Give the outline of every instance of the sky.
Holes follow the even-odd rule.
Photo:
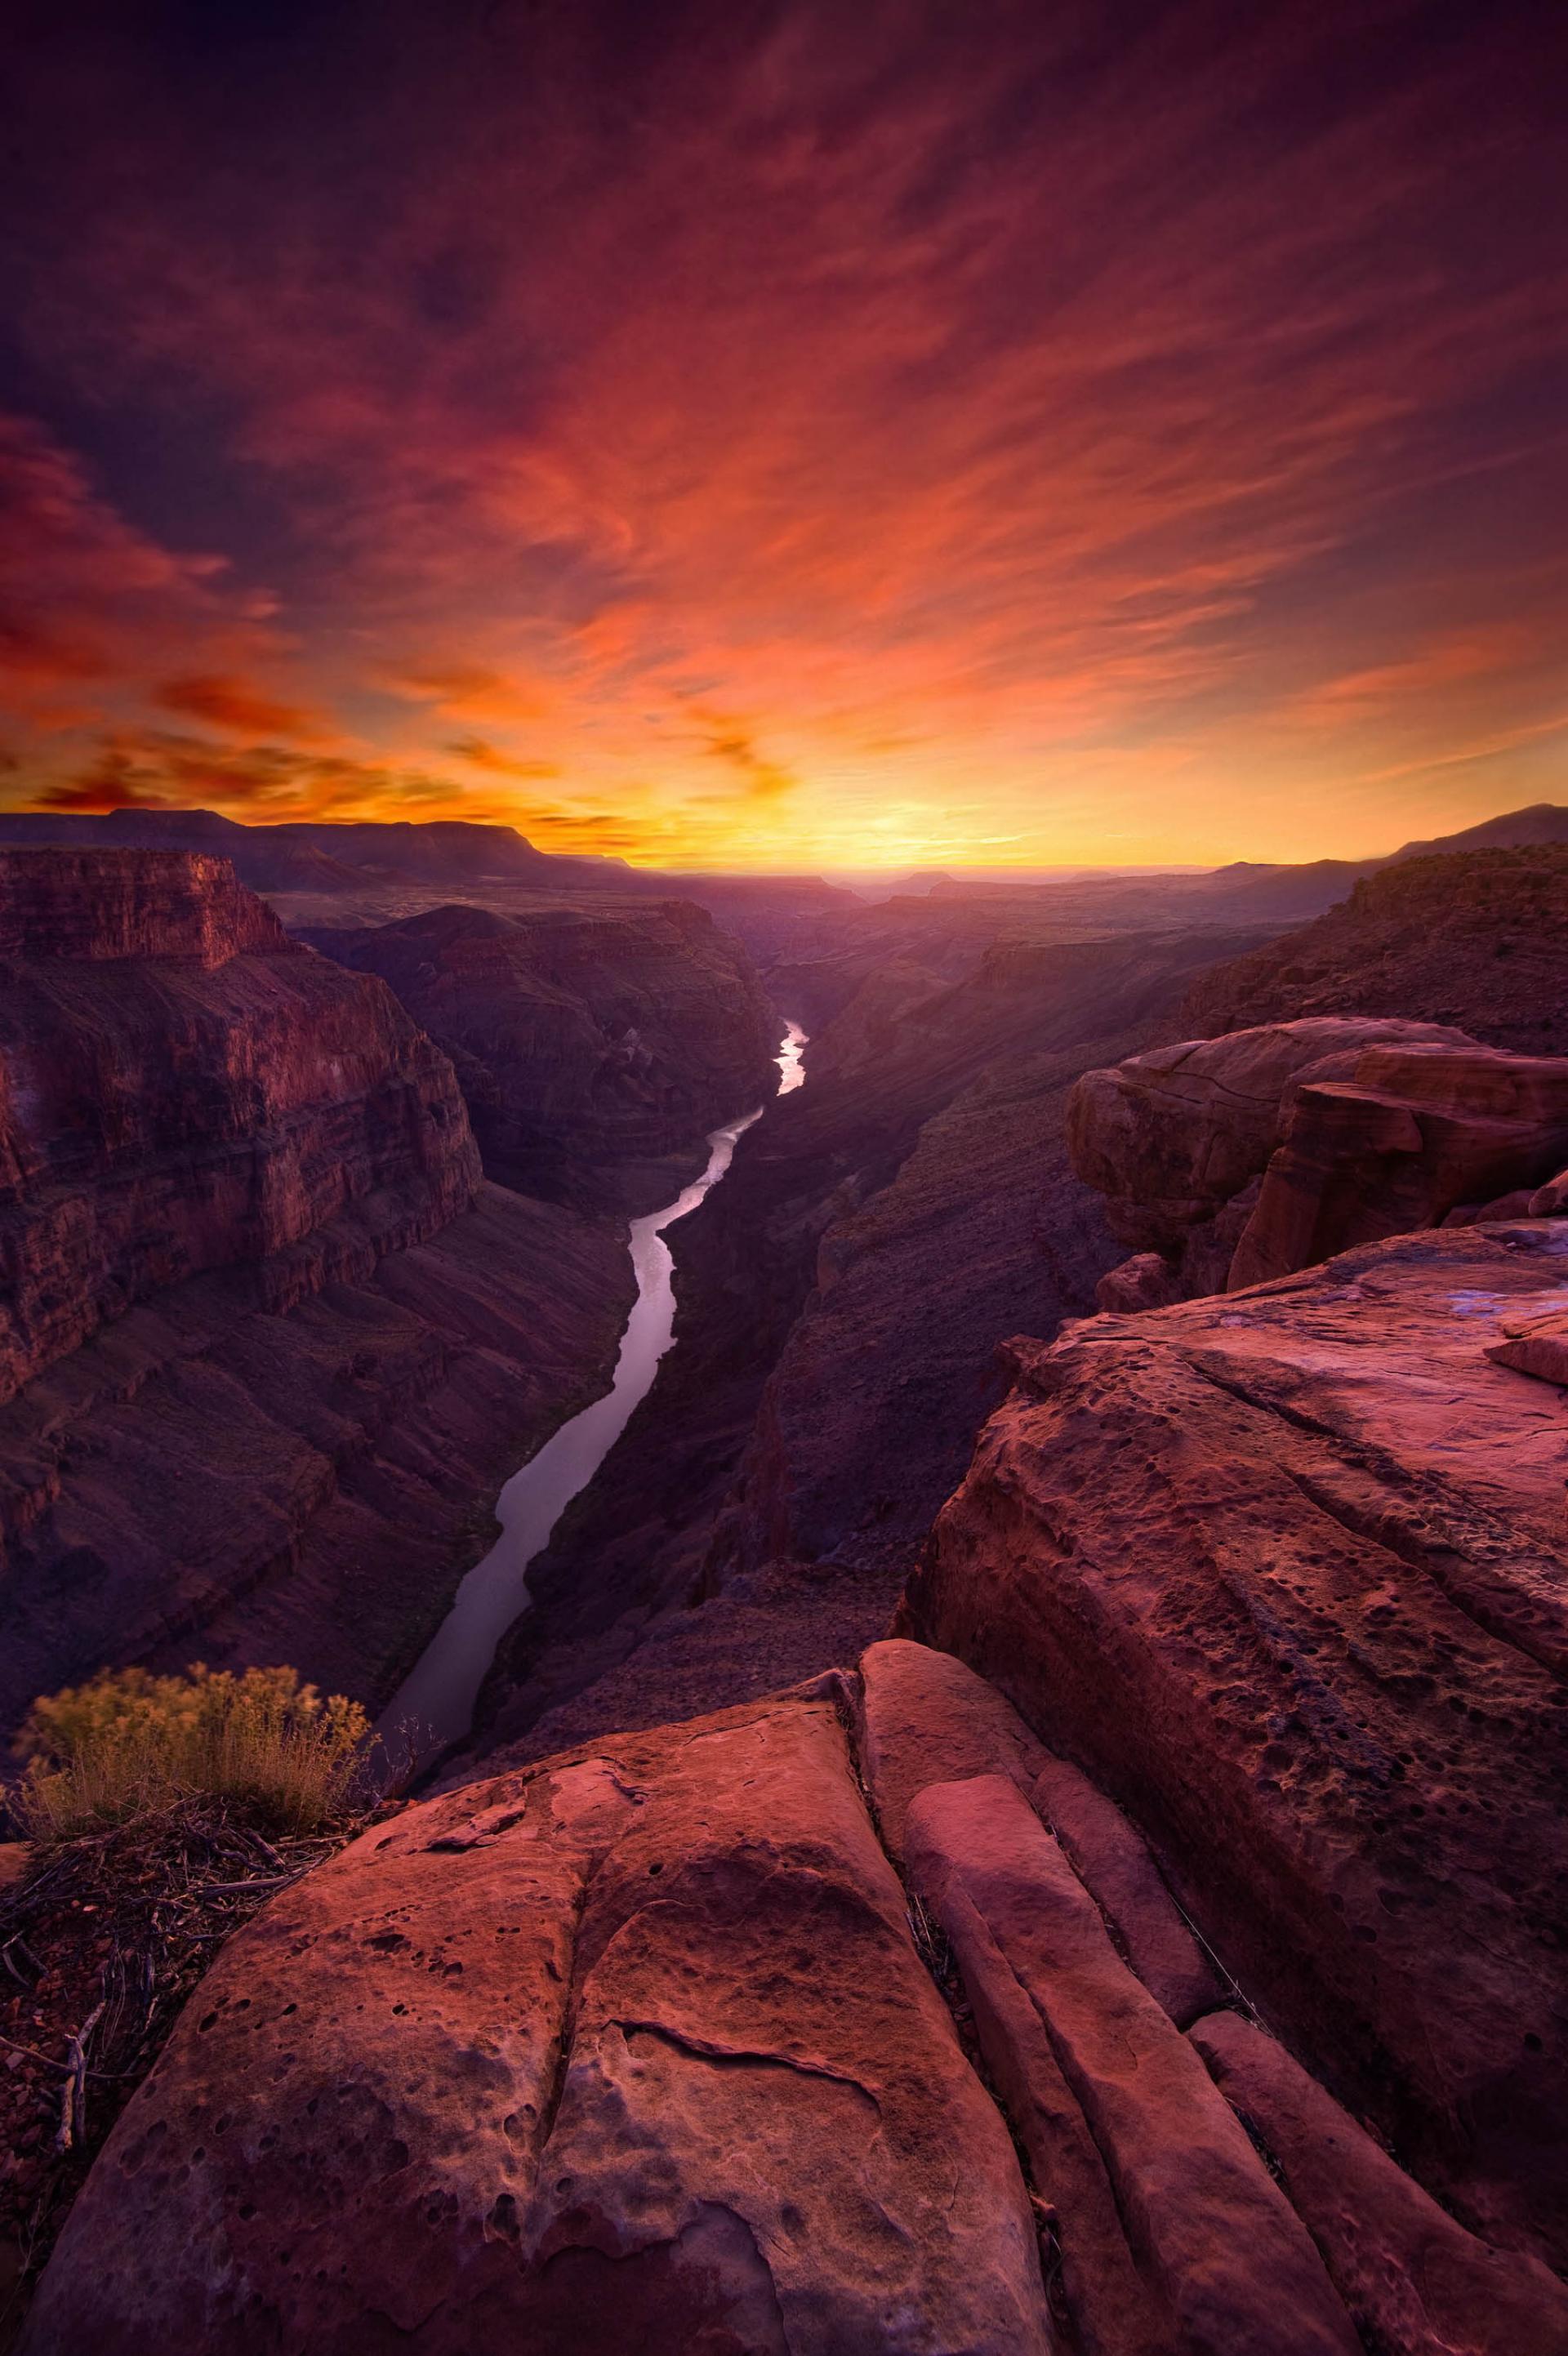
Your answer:
[[[1558,5],[1106,0],[298,0],[12,3],[0,108],[0,806],[64,811],[200,805],[242,819],[468,817],[512,823],[542,846],[665,866],[770,870],[1163,863],[1368,855],[1568,790],[1568,174],[1562,140],[1568,17]]]

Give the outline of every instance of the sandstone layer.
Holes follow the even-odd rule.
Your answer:
[[[452,1069],[378,980],[351,976],[288,940],[268,910],[239,888],[226,864],[181,853],[0,853],[0,1398],[16,1389],[138,1300],[200,1271],[285,1255],[349,1207],[381,1249],[424,1240],[468,1205],[480,1170]]]
[[[605,1387],[633,1288],[621,1227],[485,1184],[453,1068],[377,977],[352,973],[293,941],[221,862],[183,852],[38,851],[0,854],[0,1262],[6,1279],[0,1336],[0,1724],[11,1728],[35,1694],[126,1661],[289,1662],[321,1683],[375,1702],[388,1695],[437,1623],[459,1575],[483,1548],[499,1483],[570,1413]]]
[[[1304,926],[1213,969],[1196,982],[1183,1010],[1190,1033],[1208,1036],[1252,1026],[1325,1015],[1400,1016],[1459,1025],[1483,1044],[1530,1054],[1568,1054],[1568,842],[1480,850],[1405,860],[1356,884],[1347,901]]]
[[[1042,1737],[1087,1770],[1149,1829],[1230,1968],[1319,2073],[1380,2123],[1404,2158],[1476,2227],[1561,2258],[1568,2183],[1568,1925],[1564,1925],[1568,1619],[1562,1573],[1567,1404],[1557,1387],[1496,1363],[1487,1352],[1562,1303],[1568,1282],[1568,1228],[1541,1221],[1412,1234],[1246,1292],[1073,1326],[1054,1346],[1015,1344],[1018,1387],[983,1434],[971,1472],[940,1517],[906,1611],[910,1632],[959,1653],[1007,1693]]]
[[[381,976],[417,1022],[454,1060],[489,1177],[524,1193],[585,1208],[640,1214],[662,1206],[702,1163],[705,1133],[762,1103],[778,1084],[774,1061],[780,1027],[744,949],[703,910],[686,902],[540,898],[499,911],[464,905],[437,906],[392,925],[352,930],[311,929],[306,937],[353,970]]]
[[[108,2141],[49,2265],[23,2342],[27,2356],[160,2356],[170,2348],[317,2356],[399,2348],[435,2356],[519,2345],[541,2356],[1552,2356],[1568,2327],[1568,2293],[1544,2268],[1466,2232],[1245,2012],[1208,2008],[1189,2035],[1141,1974],[1189,1932],[1141,1834],[1101,1793],[1062,1797],[1071,1778],[998,1693],[953,1659],[895,1642],[792,1694],[641,1734],[617,1734],[403,1812],[284,1893],[227,1948]],[[1049,1787],[1077,1845],[1038,1795]]]
[[[1158,1306],[1176,1298],[1245,1286],[1310,1266],[1349,1246],[1456,1219],[1526,1211],[1568,1152],[1568,1058],[1520,1055],[1480,1045],[1459,1031],[1405,1022],[1315,1017],[1154,1049],[1083,1076],[1069,1098],[1067,1131],[1075,1171],[1107,1194],[1107,1219],[1135,1257],[1110,1276],[1100,1296],[1103,1308]]]

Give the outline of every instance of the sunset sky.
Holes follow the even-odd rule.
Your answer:
[[[1182,0],[1171,6],[929,0],[456,0],[72,5],[10,10],[0,173],[0,799],[12,809],[201,805],[238,817],[499,817],[549,849],[611,851],[660,865],[779,868],[1158,862],[1370,854],[1534,800],[1568,800],[1568,216],[1562,7]]]

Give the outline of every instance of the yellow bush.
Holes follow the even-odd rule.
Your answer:
[[[362,1707],[338,1695],[324,1700],[289,1667],[256,1668],[237,1676],[196,1664],[186,1676],[154,1676],[141,1668],[103,1673],[90,1683],[36,1701],[16,1744],[30,1764],[12,1804],[34,1839],[58,1839],[135,1817],[192,1794],[231,1800],[280,1830],[305,1832],[344,1812],[360,1773],[371,1728]]]

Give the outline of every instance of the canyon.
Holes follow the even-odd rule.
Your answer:
[[[607,1383],[634,1289],[619,1216],[517,1193],[486,1179],[454,1068],[384,983],[300,946],[220,861],[179,851],[2,853],[5,1309],[0,1416],[0,1712],[13,1727],[34,1695],[111,1664],[289,1660],[322,1685],[381,1701],[423,1646],[481,1543],[500,1479]],[[711,1013],[704,1059],[685,1068],[679,1037],[667,1049],[668,1085],[731,1112],[751,1108],[772,1075],[753,1001],[743,991]],[[575,1055],[585,1096],[618,1043],[580,1022],[563,1043],[554,1081]],[[612,913],[593,917],[594,937],[611,963],[658,916],[634,905],[623,944]],[[592,1194],[618,1142],[585,1137],[580,1197]],[[682,955],[680,932],[663,946],[665,974]]]
[[[337,1857],[280,1891],[225,1948],[102,2150],[38,2290],[24,2349],[462,2350],[520,2335],[542,2351],[1079,2351],[1087,2356],[1543,2356],[1568,2344],[1563,1505],[1568,1418],[1568,1043],[1558,1034],[1564,814],[1546,810],[1364,865],[854,895],[716,878],[697,901],[516,865],[494,884],[360,842],[304,884],[291,841],[269,909],[202,849],[0,851],[11,1392],[0,1413],[8,1708],[104,1660],[284,1660],[382,1705],[482,1550],[500,1481],[606,1387],[633,1291],[625,1234],[701,1167],[708,1130],[757,1111],[719,1183],[671,1230],[675,1339],[618,1441],[527,1564],[528,1607],[500,1643],[470,1731]],[[768,1093],[784,1018],[809,1032],[802,1088]]]

